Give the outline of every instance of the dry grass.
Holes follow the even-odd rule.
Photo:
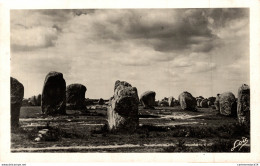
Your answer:
[[[28,121],[21,121],[21,128],[12,132],[12,148],[23,147],[35,147],[66,146],[88,146],[111,145],[118,145],[131,144],[135,145],[154,144],[165,144],[172,143],[177,145],[161,148],[150,148],[152,147],[131,148],[105,149],[106,152],[230,152],[230,147],[236,139],[241,139],[242,136],[250,138],[248,129],[239,126],[234,118],[218,116],[212,109],[200,109],[196,112],[183,111],[178,107],[170,108],[170,107],[151,110],[141,110],[139,111],[141,119],[140,120],[141,125],[136,132],[132,133],[122,132],[108,132],[106,124],[106,110],[90,110],[82,114],[70,112],[69,115],[51,118],[40,114],[40,107],[22,107],[21,112],[21,118],[25,119],[32,118]],[[39,117],[51,120],[50,127],[59,133],[59,139],[55,140],[36,142],[34,140],[39,130],[45,127],[46,128],[47,121],[38,121]],[[168,115],[176,115],[174,114],[193,115],[204,115],[196,118],[184,119],[162,119],[161,116]],[[205,140],[214,144],[210,146],[203,146],[191,147],[185,146],[188,144],[203,142]],[[75,150],[72,149],[65,152],[83,152],[94,151],[92,150]],[[199,122],[198,124],[186,125],[179,125],[183,122]],[[176,125],[164,126],[157,126],[158,122],[160,124],[176,123]],[[40,125],[37,127],[24,127],[32,123],[32,122]],[[244,147],[242,151],[250,152],[250,148]],[[90,125],[92,124],[102,124],[100,125]],[[101,149],[97,151],[103,152]]]

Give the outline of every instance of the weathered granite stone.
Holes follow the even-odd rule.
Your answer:
[[[209,107],[215,104],[211,101],[209,99],[207,103]]]
[[[245,125],[249,126],[250,124],[250,87],[248,85],[244,84],[240,87],[239,86],[238,93],[237,110],[237,112],[238,120],[241,125]]]
[[[40,94],[39,95],[38,94],[36,98],[37,104],[37,106],[41,106],[41,94]]]
[[[144,109],[154,109],[155,101],[155,97],[156,93],[153,91],[147,91],[143,93],[140,97],[140,101],[144,107]]]
[[[84,85],[80,84],[70,84],[72,85],[68,85],[66,89],[66,99],[67,105],[66,103],[67,109],[77,109],[82,110],[86,109],[85,94],[85,93],[87,89]]]
[[[175,98],[171,96],[171,97],[168,98],[168,104],[170,107],[174,107],[175,106],[175,102],[176,102]]]
[[[112,98],[111,97],[109,102],[107,116],[108,114],[108,126],[110,131],[119,131],[131,132],[135,130],[136,130],[139,125],[138,109],[138,105],[139,101],[137,89],[133,87],[128,83],[123,81],[121,82],[116,81],[115,86],[114,92],[114,96]]]
[[[10,93],[11,100],[10,98],[11,104],[11,128],[15,128],[19,126],[19,122],[20,110],[22,103],[22,102],[24,95],[24,86],[16,79],[11,77],[10,80],[10,84],[11,90],[10,88],[11,95]]]
[[[163,101],[162,99],[159,103],[159,106],[166,107],[170,106],[169,105],[168,101],[167,101],[163,99]]]
[[[218,111],[220,111],[219,100],[220,94],[217,94],[216,99],[214,102],[214,104],[216,111],[220,112]]]
[[[208,99],[204,99],[200,102],[200,106],[203,108],[208,108]]]
[[[201,107],[201,101],[204,99],[198,98],[196,99],[197,107]]]
[[[179,98],[178,98],[182,109],[185,110],[195,111],[197,110],[196,107],[196,100],[189,92],[185,91],[179,95]]]
[[[42,113],[49,115],[60,114],[66,114],[66,83],[63,77],[63,74],[58,72],[51,72],[49,73],[48,73],[45,79],[45,80],[42,93]]]
[[[226,92],[224,93],[223,93],[219,96],[219,100],[220,114],[227,116],[235,116],[236,114],[236,100],[234,94],[230,92]]]
[[[216,99],[216,97],[209,97],[208,100],[212,102],[210,103],[213,103],[213,105]]]

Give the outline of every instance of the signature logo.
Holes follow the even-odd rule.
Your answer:
[[[234,143],[233,148],[231,148],[231,151],[233,151],[237,148],[239,147],[238,151],[240,151],[240,149],[248,143],[248,139],[246,137],[242,137],[242,140],[236,140]]]

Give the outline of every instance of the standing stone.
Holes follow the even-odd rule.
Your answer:
[[[19,126],[19,122],[20,110],[22,104],[24,93],[24,86],[16,79],[11,77],[10,80],[11,86],[10,84],[11,90],[10,88],[11,95],[10,93],[11,100],[10,98],[11,104],[11,128],[15,128]]]
[[[58,72],[51,72],[49,73],[48,73],[45,79],[45,80],[42,93],[42,113],[49,115],[58,114],[66,114],[66,83],[63,77],[63,74]]]
[[[30,106],[37,106],[37,101],[36,96],[33,96],[29,98],[29,102]]]
[[[80,84],[70,84],[72,85],[68,85],[66,89],[66,99],[67,105],[66,105],[68,109],[77,109],[82,110],[86,109],[85,94],[85,93],[87,89],[84,85]]]
[[[217,94],[216,99],[214,102],[214,104],[216,111],[218,111],[219,113],[220,108],[219,104],[219,100],[220,94]]]
[[[181,105],[180,104],[179,100],[177,100],[175,99],[174,105],[177,106]]]
[[[230,92],[224,92],[226,93],[222,93],[219,97],[219,102],[220,114],[227,116],[231,116],[236,115],[236,111],[238,110],[235,109],[236,101],[234,94]]]
[[[201,98],[197,98],[197,107],[201,107],[201,104],[200,104],[202,100]]]
[[[37,105],[37,106],[41,106],[41,94],[40,94],[36,97]]]
[[[127,87],[131,87],[131,83],[130,85],[129,83],[125,81],[120,81],[118,80],[115,82],[114,91],[116,90],[118,86],[122,85]]]
[[[200,102],[200,106],[203,108],[208,108],[208,99],[204,99]]]
[[[213,105],[216,99],[216,97],[209,97],[208,99]]]
[[[98,101],[99,106],[100,105],[104,105],[105,103],[103,99],[101,97]]]
[[[184,92],[180,94],[178,98],[182,109],[185,110],[196,111],[196,98],[193,97],[189,92],[185,91]]]
[[[156,93],[153,91],[147,91],[143,93],[140,97],[140,101],[144,107],[144,109],[154,109],[155,101],[155,97]]]
[[[238,91],[237,112],[238,120],[241,125],[250,125],[250,87],[248,85],[244,84],[238,89]]]
[[[107,112],[108,118],[108,122],[109,130],[117,131],[119,130],[123,130],[127,132],[130,131],[130,132],[136,130],[139,125],[138,109],[138,105],[139,101],[137,89],[133,87],[128,83],[124,81],[116,81],[114,91],[114,96],[110,99],[108,107],[108,114]]]
[[[175,101],[174,96],[173,98],[172,96],[168,98],[168,104],[170,107],[174,107],[175,105]]]
[[[213,105],[213,102],[209,100],[208,101],[207,103],[209,107]]]

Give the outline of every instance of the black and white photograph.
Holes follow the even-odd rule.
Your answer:
[[[10,10],[11,57],[11,152],[17,152],[250,152],[250,92],[249,69],[249,8],[206,8],[202,9],[64,9]]]
[[[10,126],[8,130],[11,155],[58,154],[137,154],[213,154],[223,154],[250,155],[255,147],[251,134],[256,134],[252,122],[252,94],[256,92],[251,89],[252,79],[252,70],[250,66],[251,53],[250,22],[251,8],[246,6],[242,7],[208,7],[194,8],[190,7],[180,8],[173,7],[163,8],[100,8],[96,7],[68,8],[37,8],[9,9],[10,53],[10,73],[9,77],[10,93],[10,116],[8,120]]]

